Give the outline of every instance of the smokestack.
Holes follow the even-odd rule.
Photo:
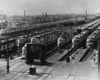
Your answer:
[[[87,10],[86,12],[86,21],[87,19]]]
[[[24,11],[24,21],[25,19],[25,9]]]
[[[45,12],[46,17],[47,16],[47,12]]]
[[[86,17],[87,15],[87,10],[86,12]]]
[[[44,15],[44,13],[41,14]]]

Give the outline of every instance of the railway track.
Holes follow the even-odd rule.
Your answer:
[[[87,57],[88,57],[92,50],[93,49],[87,49],[83,56],[82,57],[79,62],[81,62],[86,61]]]
[[[29,74],[29,66],[25,64],[25,62],[23,61],[21,62],[21,61],[16,63],[16,64],[14,63],[15,65],[12,65],[11,71],[13,73],[13,75],[7,74],[9,77],[6,77],[4,79],[6,78],[7,80],[19,80],[20,79],[20,77],[24,76]],[[46,68],[46,66],[34,65],[37,69],[42,69],[43,68],[43,72],[38,77],[35,78],[35,80],[38,80],[43,74],[46,74],[45,72],[46,72],[52,69],[53,67],[49,67],[49,69],[48,68]],[[78,52],[82,52],[82,50],[83,50],[84,52],[83,52],[83,54],[87,52],[87,50],[84,51],[83,49],[78,50]],[[14,66],[16,66],[18,65],[18,68]],[[32,77],[31,74],[30,77]],[[5,70],[2,70],[5,71]],[[79,59],[80,60],[80,58]],[[18,69],[16,70],[16,69]],[[81,54],[81,53],[80,53]],[[44,67],[44,68],[43,67]],[[48,70],[47,69],[48,69]],[[46,70],[47,70],[47,71]],[[48,75],[48,74],[47,74]],[[33,77],[34,77],[34,76]]]
[[[18,37],[18,32],[17,35]],[[34,34],[35,35],[38,33]],[[40,34],[40,33],[39,32],[39,34]],[[11,35],[10,36],[11,38]],[[15,36],[15,35],[14,34],[14,36]]]
[[[60,59],[59,60],[59,61],[63,61],[64,60],[68,57],[72,55],[76,50],[78,48],[72,48],[67,52],[69,53],[67,53]]]
[[[26,72],[28,74],[29,71],[29,66],[25,64],[25,60],[20,60],[19,58],[18,60],[12,61],[12,63],[10,63],[11,69],[10,70],[13,73],[13,76],[9,74],[8,73],[9,77],[4,77],[7,78],[7,80],[18,80],[20,76],[20,77],[26,75]],[[39,65],[35,65],[35,64],[34,65],[35,65],[35,67],[40,68],[41,69],[42,66]],[[4,67],[2,67],[2,70],[0,70],[2,72],[2,71],[6,71],[5,69],[6,69],[6,65],[5,68]],[[55,50],[54,53],[57,53],[57,50],[56,49],[54,49]],[[87,50],[84,52],[84,55],[87,52]],[[80,52],[82,51],[82,49],[78,50]],[[47,57],[46,60],[52,56]],[[18,65],[18,68],[14,67]],[[41,78],[42,74],[40,75]],[[51,54],[53,50],[51,51]],[[45,73],[45,70],[43,71]],[[14,69],[16,68],[17,70]],[[56,51],[56,52],[55,51]],[[0,69],[1,69],[1,68]],[[36,79],[37,80],[37,79]]]
[[[79,47],[79,44],[77,44],[75,47],[71,48],[71,50],[67,53],[59,61],[63,61],[66,57],[68,61],[70,60],[70,57],[77,49]],[[88,48],[87,50],[81,59],[80,62],[82,62],[89,52]],[[83,40],[83,37],[80,38],[79,41],[81,41],[80,45],[86,39],[86,36],[84,37],[84,40]],[[87,34],[88,36],[89,34]],[[98,22],[97,22],[98,23]],[[96,24],[96,23],[95,24]],[[83,40],[83,41],[82,40]]]
[[[57,47],[54,48],[54,49],[47,53],[50,53],[45,57],[51,57],[49,56],[53,55],[53,53],[57,51]],[[71,49],[66,55],[66,56],[70,56],[75,50],[76,49]],[[58,61],[62,61],[65,57],[63,57]],[[16,62],[15,60],[13,63],[12,61],[10,65],[14,65],[12,64]],[[22,51],[17,52],[20,53]],[[19,60],[18,60],[16,61],[21,61]],[[52,54],[51,55],[51,53],[52,53]],[[3,65],[3,67],[4,67],[4,66]]]
[[[62,61],[67,55],[67,57],[72,55],[74,51],[75,52],[77,48],[76,46],[76,48],[72,48],[66,55],[59,60],[60,61]],[[54,53],[52,52],[57,51],[57,47],[56,47],[52,50],[50,50],[52,51],[47,53],[52,53],[50,52]],[[50,54],[49,54],[45,57],[50,56]]]
[[[61,58],[60,57],[59,61],[66,61],[69,56],[70,58],[70,62],[74,62],[72,61],[76,62],[74,61],[79,62],[82,62],[87,61],[88,57],[92,58],[91,57],[91,54],[93,57],[93,49],[87,49],[89,48],[77,50],[78,54],[75,53],[75,48],[72,49],[66,54]],[[74,58],[71,57],[74,56]],[[89,60],[91,60],[90,58]],[[75,59],[76,60],[74,60],[74,59]]]

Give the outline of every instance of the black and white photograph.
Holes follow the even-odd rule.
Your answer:
[[[100,80],[100,0],[0,0],[0,80]]]

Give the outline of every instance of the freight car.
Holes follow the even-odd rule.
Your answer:
[[[100,23],[99,21],[97,24],[95,24],[87,29],[87,30],[82,31],[81,33],[73,37],[72,42],[72,47],[78,47],[79,43],[80,45],[82,41],[83,42],[88,36],[89,35],[97,28],[99,27]]]

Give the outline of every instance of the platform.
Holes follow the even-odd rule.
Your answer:
[[[0,67],[0,80],[97,80],[97,76],[98,70],[97,66],[94,64],[92,60],[91,61],[81,62],[75,62],[67,63],[64,61],[61,62],[59,61],[56,62],[48,61],[46,65],[43,66],[39,65],[33,65],[36,66],[36,73],[38,73],[34,75],[30,75],[29,72],[29,66],[25,64],[25,61],[23,60],[21,60],[17,62],[15,63],[17,64],[13,63],[9,65],[13,65],[10,68],[10,72],[8,75],[6,72],[6,68],[2,67],[4,68]]]

